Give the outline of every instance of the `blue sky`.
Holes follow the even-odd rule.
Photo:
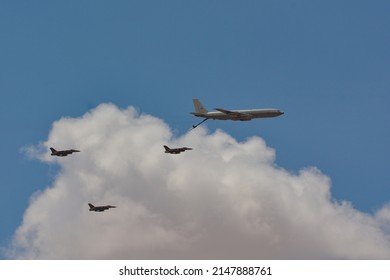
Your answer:
[[[46,140],[53,122],[65,116],[78,117],[102,103],[110,102],[122,109],[132,105],[140,111],[163,119],[178,136],[187,132],[191,125],[199,121],[188,113],[193,110],[191,98],[199,98],[208,109],[220,107],[231,109],[274,107],[284,111],[285,115],[275,119],[234,122],[209,121],[205,123],[210,131],[220,128],[242,142],[250,136],[261,136],[276,153],[276,165],[295,173],[308,166],[314,166],[331,178],[333,199],[350,201],[355,208],[363,212],[372,213],[390,201],[390,176],[388,170],[390,134],[388,129],[390,96],[390,21],[388,15],[390,5],[388,1],[68,1],[1,1],[0,6],[0,91],[2,99],[0,106],[1,150],[0,171],[0,246],[7,246],[22,219],[32,194],[47,187],[55,178],[58,170],[56,166],[29,159],[22,151],[23,147],[34,145]]]

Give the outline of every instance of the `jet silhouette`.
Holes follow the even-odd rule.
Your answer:
[[[102,212],[111,208],[116,208],[116,206],[107,205],[105,206],[95,206],[90,203],[88,203],[89,207],[90,207],[89,211]]]
[[[67,150],[58,151],[51,147],[50,148],[52,157],[53,156],[57,156],[64,157],[75,152],[79,152],[81,151],[73,149]]]
[[[165,153],[176,154],[178,154],[187,150],[192,150],[192,148],[185,147],[177,148],[169,148],[168,146],[164,145],[165,151]]]

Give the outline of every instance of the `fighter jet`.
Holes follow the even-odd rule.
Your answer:
[[[75,152],[81,152],[78,150],[73,150],[75,149],[67,150],[58,151],[51,147],[50,146],[51,153],[52,151],[51,155],[53,156],[57,156],[64,157]]]
[[[177,148],[169,148],[168,146],[164,145],[165,151],[165,153],[176,154],[180,154],[180,153],[185,151],[188,150],[192,150],[192,148],[185,147]]]
[[[267,118],[276,117],[285,114],[281,110],[277,109],[260,109],[238,110],[228,110],[220,108],[215,108],[216,111],[210,112],[202,105],[198,99],[193,99],[193,103],[195,108],[195,112],[191,112],[191,114],[197,117],[201,117],[206,118],[198,124],[193,126],[194,129],[199,125],[205,121],[209,119],[220,120],[231,120],[248,121],[254,118]]]
[[[89,211],[102,212],[111,208],[116,208],[116,206],[107,205],[105,206],[95,206],[90,203],[88,203],[89,207],[90,207]]]

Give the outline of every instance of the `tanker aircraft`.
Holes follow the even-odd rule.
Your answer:
[[[209,119],[218,120],[226,120],[243,121],[247,121],[251,120],[255,118],[267,118],[276,117],[284,114],[285,113],[278,109],[260,109],[238,110],[228,110],[221,108],[215,108],[216,111],[209,112],[200,102],[198,99],[193,99],[194,109],[195,107],[195,112],[191,112],[191,114],[197,117],[201,117],[205,118],[203,121],[196,125],[193,125],[193,128],[195,128],[205,121]]]

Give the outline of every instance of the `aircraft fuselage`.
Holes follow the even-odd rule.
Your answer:
[[[276,117],[281,115],[284,113],[280,110],[276,109],[251,109],[249,110],[232,110],[227,113],[219,111],[208,112],[206,113],[192,112],[193,115],[199,117],[216,120],[231,120],[248,121],[255,118],[267,118]]]

